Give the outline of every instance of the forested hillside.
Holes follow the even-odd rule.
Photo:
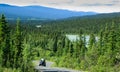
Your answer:
[[[43,31],[46,32],[52,32],[57,31],[65,33],[71,33],[78,34],[81,30],[85,32],[84,33],[90,34],[92,32],[96,34],[102,29],[104,29],[106,26],[107,25],[109,29],[112,24],[113,21],[115,23],[115,27],[116,26],[118,27],[120,23],[120,15],[119,15],[120,13],[115,13],[117,14],[112,13],[114,14],[108,14],[104,15],[104,14],[92,16],[78,17],[71,18],[58,20],[46,20],[48,21],[44,20],[43,21],[41,20],[24,20],[20,21],[22,22],[21,24],[28,28],[32,28],[34,29],[35,27],[35,30],[37,25],[41,25],[42,26],[41,29],[43,33]],[[14,24],[15,23],[14,19],[13,21],[10,20],[9,22]],[[107,17],[102,17],[105,16]],[[29,25],[31,26],[28,26]]]
[[[19,72],[17,71],[26,72],[31,72],[33,71],[32,60],[43,58],[47,60],[49,60],[54,61],[56,66],[64,67],[81,70],[83,71],[94,72],[119,72],[120,70],[120,21],[120,17],[113,17],[89,18],[75,18],[62,20],[50,21],[29,20],[24,20],[26,21],[20,20],[15,21],[7,20],[5,18],[3,14],[0,19],[0,66],[1,70],[5,71],[14,71]],[[66,37],[66,33],[67,34],[79,35],[79,39],[75,41],[71,41]],[[90,36],[90,38],[88,42],[88,45],[86,45],[86,35]],[[95,39],[96,35],[98,38],[98,40]],[[17,22],[17,27],[16,25]]]

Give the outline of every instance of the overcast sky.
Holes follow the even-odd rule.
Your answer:
[[[0,0],[0,3],[5,3],[9,4],[22,6],[33,5],[39,5],[43,6],[56,8],[63,9],[78,11],[92,11],[101,13],[116,12],[120,12],[120,0]]]

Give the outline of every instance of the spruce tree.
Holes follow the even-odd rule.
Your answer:
[[[65,55],[69,52],[70,44],[70,40],[67,38],[66,37],[65,44],[66,44],[64,49],[64,53]]]
[[[89,48],[93,48],[92,47],[96,42],[94,34],[92,34],[94,33],[90,34],[89,44]]]
[[[2,57],[1,58],[2,58],[2,66],[7,67],[9,66],[9,63],[10,63],[10,54],[11,52],[10,52],[10,31],[5,16],[2,14],[1,18],[0,18],[0,50],[2,50],[2,51],[0,51],[0,52],[2,52],[0,53]],[[2,53],[2,54],[1,53]]]
[[[58,38],[56,36],[54,41],[53,48],[53,52],[56,53],[57,51],[57,49],[58,45],[57,47]]]
[[[3,13],[0,19],[0,44],[4,41],[6,36],[4,35],[6,35],[6,31],[7,23],[5,16],[4,17]]]
[[[117,39],[116,35],[117,37],[116,32],[118,31],[115,30],[115,26],[113,21],[111,28],[109,32],[107,46],[107,50],[106,54],[109,54],[110,58],[114,60],[112,61],[115,62],[116,56],[116,54],[118,50],[116,46],[117,40]],[[110,61],[110,63],[111,63],[111,62]],[[113,64],[114,64],[114,63],[113,62]]]
[[[99,34],[98,46],[99,54],[100,55],[102,55],[104,53],[103,46],[103,30],[101,30]]]
[[[89,67],[96,64],[98,56],[97,57],[98,53],[97,50],[95,37],[93,33],[92,35],[91,33],[89,41],[89,45],[88,50],[86,54],[86,59],[88,63],[88,65]]]
[[[23,60],[23,53],[22,55],[23,50],[22,39],[23,41],[22,36],[20,25],[20,20],[18,18],[17,23],[16,29],[14,42],[15,44],[14,49],[15,47],[15,57],[14,55],[15,59],[14,57],[15,61],[14,59],[15,63],[14,61],[15,65],[14,63],[15,67],[16,68],[22,67],[20,66],[23,64],[21,64]]]
[[[68,56],[72,57],[74,52],[73,44],[71,43],[70,42],[69,53],[70,55]]]
[[[62,56],[63,50],[61,41],[59,41],[58,44],[57,55],[58,56]]]

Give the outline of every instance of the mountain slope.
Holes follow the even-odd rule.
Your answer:
[[[16,17],[25,18],[41,18],[54,19],[58,19],[71,17],[78,16],[93,15],[97,14],[94,12],[81,12],[83,11],[78,12],[65,10],[51,8],[47,7],[39,6],[22,6],[24,7],[15,6],[4,4],[0,4],[0,13],[4,13],[7,17],[12,18],[18,18]]]

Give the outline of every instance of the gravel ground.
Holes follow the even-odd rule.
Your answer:
[[[50,67],[54,64],[54,62],[46,61],[46,67],[42,66],[39,66],[39,61],[34,61],[36,65],[35,66],[36,72],[82,72],[84,71],[79,71],[65,68],[54,67]]]

